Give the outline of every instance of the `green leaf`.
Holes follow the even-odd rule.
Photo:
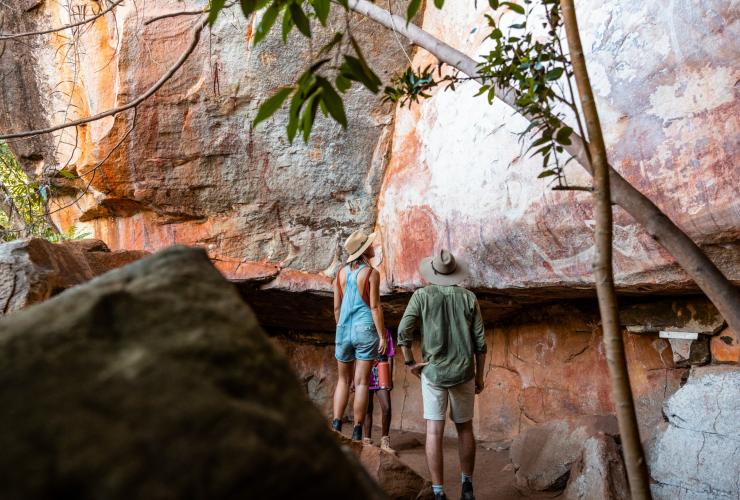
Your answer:
[[[490,90],[488,92],[487,98],[490,106],[492,104],[495,97],[495,86],[491,86]]]
[[[291,102],[289,110],[289,119],[287,127],[287,135],[290,143],[292,144],[298,129],[299,123],[299,115],[300,109],[303,103],[303,96],[301,92],[296,92]]]
[[[554,170],[545,170],[538,175],[538,178],[544,178],[550,176],[556,175],[558,173]]]
[[[529,149],[536,147],[549,142],[551,141],[551,137],[540,137],[540,138],[536,140],[530,145]]]
[[[524,7],[513,2],[501,2],[501,4],[506,6],[510,8],[513,11],[520,14],[525,14],[525,10]]]
[[[474,96],[475,97],[477,97],[481,95],[487,91],[490,87],[490,85],[482,85],[479,90]]]
[[[76,179],[77,177],[74,173],[64,169],[59,171],[58,170],[58,174],[65,178],[70,179]]]
[[[442,9],[444,4],[444,0],[434,0],[434,4],[436,8],[441,9]]]
[[[294,25],[290,13],[289,9],[286,9],[283,16],[281,33],[282,31],[282,37],[283,43],[287,43],[288,36]]]
[[[312,4],[317,17],[323,26],[326,26],[326,22],[328,18],[330,11],[330,0],[312,0]]]
[[[319,104],[320,95],[321,91],[313,94],[306,102],[303,113],[300,126],[302,130],[304,142],[308,142]]]
[[[348,79],[360,82],[373,93],[377,93],[382,82],[379,79],[361,60],[352,56],[345,55],[345,62],[342,66],[342,76]]]
[[[530,158],[535,156],[539,154],[543,154],[543,155],[548,153],[551,152],[552,145],[551,144],[547,144],[533,153],[530,157]]]
[[[307,73],[312,74],[313,74],[317,71],[325,64],[331,60],[329,58],[325,58],[318,61],[311,66],[309,68],[307,72]]]
[[[338,74],[335,80],[336,87],[340,92],[344,93],[351,88],[351,81],[345,77],[341,74]]]
[[[209,9],[208,22],[209,26],[213,26],[220,12],[225,6],[225,0],[211,0]]]
[[[337,32],[334,36],[331,41],[326,44],[319,52],[319,57],[328,53],[338,44],[342,41],[344,34],[341,32]]]
[[[241,9],[245,17],[249,18],[248,17],[258,10],[262,8],[267,4],[269,0],[240,0]]]
[[[421,0],[411,0],[407,8],[406,19],[407,17],[407,24],[412,20],[417,13],[421,5]]]
[[[545,79],[549,81],[553,81],[559,79],[562,75],[564,71],[564,68],[560,67],[552,69],[545,74]]]
[[[322,77],[317,77],[317,81],[323,90],[322,96],[322,100],[332,117],[345,128],[346,128],[348,124],[342,99],[333,88],[329,81]]]
[[[570,137],[573,132],[572,128],[565,126],[558,130],[555,139],[557,143],[564,145],[570,145],[571,143]]]
[[[279,0],[275,0],[267,9],[264,13],[260,22],[255,32],[254,41],[254,45],[256,45],[266,37],[274,24],[281,9],[279,4]]]
[[[256,116],[253,122],[253,126],[256,126],[257,124],[273,115],[282,105],[287,98],[294,89],[293,87],[286,87],[279,90],[272,96],[265,101],[259,108]]]
[[[310,22],[308,18],[303,11],[299,4],[294,2],[289,5],[289,9],[292,19],[299,31],[305,35],[306,37],[311,38]]]
[[[499,8],[499,1],[497,0],[489,0],[489,4],[492,9],[495,10]]]

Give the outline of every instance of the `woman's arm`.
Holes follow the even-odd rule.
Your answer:
[[[340,269],[335,278],[333,282],[333,299],[334,311],[335,323],[338,323],[340,313],[341,309],[342,298],[341,279],[342,269]]]
[[[387,348],[387,344],[384,321],[382,309],[380,303],[379,287],[380,283],[380,276],[378,270],[372,269],[369,277],[370,283],[370,307],[374,323],[380,340],[379,348],[378,350],[380,355],[385,354]]]

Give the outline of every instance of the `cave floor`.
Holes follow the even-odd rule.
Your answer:
[[[507,467],[510,463],[508,450],[497,450],[485,443],[479,443],[476,456],[476,467],[474,473],[474,479],[475,495],[477,500],[553,499],[558,497],[560,493],[539,493],[531,495],[522,495],[514,486],[514,473],[511,467]],[[401,460],[425,478],[430,479],[426,463],[424,448],[425,436],[419,433],[400,431],[392,429],[390,433],[392,445],[398,452]],[[444,445],[445,473],[445,491],[450,499],[459,498],[460,484],[460,475],[459,462],[455,438],[446,438]],[[379,444],[380,428],[373,429],[374,444]]]

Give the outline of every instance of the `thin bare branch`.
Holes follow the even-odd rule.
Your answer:
[[[129,103],[89,117],[53,126],[43,129],[13,133],[0,136],[0,140],[17,139],[55,132],[62,129],[81,125],[112,116],[135,107],[139,105],[158,91],[183,65],[198,45],[203,30],[207,24],[207,18],[202,18],[191,32],[191,42],[185,51],[163,76],[144,93]]]
[[[53,210],[49,212],[49,215],[56,213],[73,205],[79,202],[88,191],[94,180],[98,170],[126,140],[136,126],[137,114],[137,108],[133,108],[132,124],[118,142],[108,152],[104,158],[99,161],[96,165],[85,172],[79,174],[79,177],[86,176],[92,173],[92,174],[81,194],[71,202],[65,205],[57,207]]]
[[[81,21],[55,28],[51,28],[46,30],[28,32],[18,33],[0,33],[0,41],[13,40],[26,37],[43,35],[53,33],[95,22],[99,18],[104,16],[113,10],[126,0],[117,0],[107,8],[95,15],[89,18],[81,20]]]
[[[189,16],[202,14],[211,12],[209,8],[203,8],[205,9],[186,11],[175,11],[152,17],[144,21],[143,25],[147,25],[164,19],[182,16]],[[223,9],[227,9],[231,7],[237,3],[235,2],[230,2],[223,7]]]

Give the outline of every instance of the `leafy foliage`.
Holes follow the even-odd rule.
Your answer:
[[[338,66],[330,64],[331,59],[326,57],[313,64],[300,76],[294,85],[282,88],[262,103],[253,122],[254,126],[272,116],[286,101],[291,96],[288,113],[287,136],[291,143],[300,131],[304,141],[308,141],[318,110],[321,110],[324,116],[330,116],[345,129],[348,125],[343,99],[340,94],[346,93],[351,87],[353,82],[359,82],[372,92],[377,93],[382,82],[368,65],[354,37],[339,33],[321,49],[320,54],[327,55],[341,46],[343,39],[348,38],[355,55],[343,54],[343,63]],[[330,80],[333,76],[334,83]]]
[[[432,96],[427,92],[437,86],[440,82],[434,80],[433,73],[430,69],[431,65],[417,72],[410,67],[406,69],[404,73],[393,78],[390,86],[386,86],[384,90],[385,95],[384,100],[395,103],[399,103],[402,107],[409,102],[415,103],[419,101],[419,98],[427,98]]]
[[[529,146],[528,151],[534,149],[533,155],[541,154],[543,170],[538,177],[554,176],[561,182],[563,169],[558,156],[564,152],[563,146],[571,144],[570,137],[573,132],[572,128],[563,123],[564,114],[558,110],[557,104],[563,104],[571,108],[580,121],[572,90],[569,95],[557,84],[565,74],[569,90],[572,71],[569,59],[563,52],[561,40],[562,25],[559,0],[541,0],[538,6],[541,16],[533,16],[532,0],[525,0],[526,7],[510,2],[498,2],[490,0],[491,7],[495,9],[503,7],[524,16],[522,20],[509,26],[506,35],[493,16],[486,16],[491,30],[489,37],[495,44],[494,49],[484,56],[484,60],[479,66],[479,74],[486,80],[479,93],[487,93],[489,101],[493,99],[497,86],[514,88],[517,107],[532,118],[530,125],[521,135],[522,139],[533,136],[537,137]],[[531,27],[532,22],[541,22],[541,27],[546,30],[546,35],[534,37]],[[541,21],[532,21],[533,17]]]
[[[5,143],[0,142],[0,241],[8,241],[22,237],[35,236],[55,241],[60,237],[46,221],[46,200],[48,196],[48,188],[28,178]]]

